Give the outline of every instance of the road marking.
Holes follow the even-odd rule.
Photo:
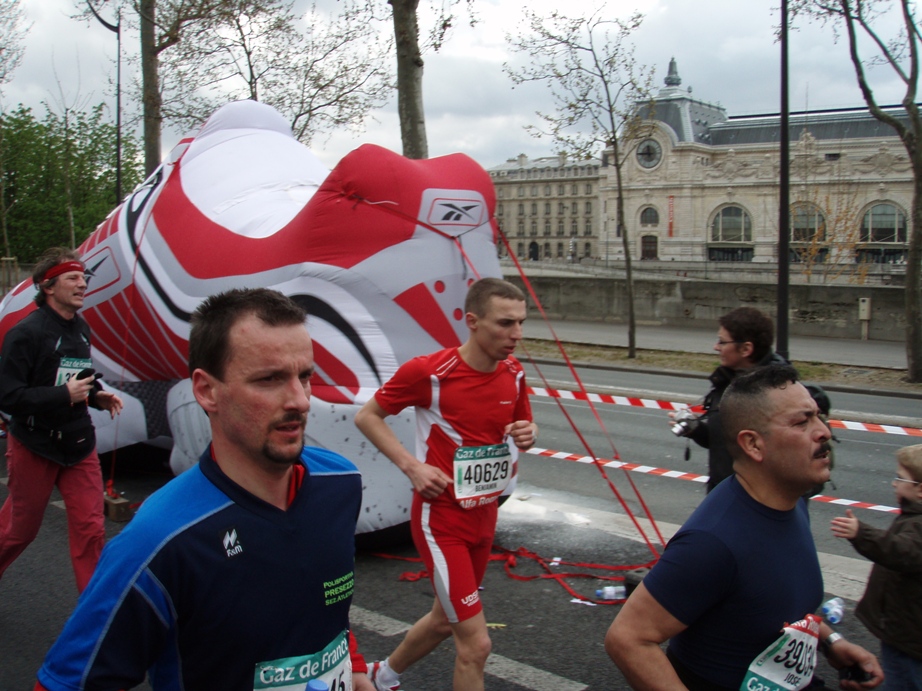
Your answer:
[[[401,621],[386,616],[354,605],[352,605],[349,612],[349,616],[351,624],[357,624],[377,634],[388,637],[395,636],[404,633],[410,629],[410,625]]]
[[[486,673],[535,691],[582,691],[588,688],[585,684],[570,680],[497,654],[490,654],[485,669]],[[404,633],[411,628],[409,624],[363,608],[353,605],[349,614],[351,623],[378,634],[389,637]]]

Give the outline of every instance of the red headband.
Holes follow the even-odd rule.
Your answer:
[[[70,260],[58,264],[50,268],[44,275],[40,282],[43,283],[56,277],[69,272],[76,271],[85,272],[85,267],[82,262],[75,260]]]

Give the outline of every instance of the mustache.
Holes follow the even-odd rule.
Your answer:
[[[821,443],[820,447],[818,451],[815,455],[815,457],[820,457],[825,455],[832,451],[831,445],[829,441],[824,441],[826,442]]]
[[[283,425],[291,423],[298,423],[303,425],[306,424],[307,417],[306,414],[301,414],[295,411],[287,413],[279,420],[274,424],[279,425]]]

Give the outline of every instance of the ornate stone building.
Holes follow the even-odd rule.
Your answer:
[[[488,171],[493,180],[497,196],[496,218],[513,251],[519,259],[576,262],[597,257],[599,252],[600,186],[601,162],[597,160],[583,161],[569,161],[564,157],[553,156],[530,160],[522,154]],[[500,240],[499,247],[500,256],[506,256],[505,248]]]
[[[652,102],[641,106],[651,128],[641,142],[626,142],[629,153],[623,167],[626,219],[633,257],[645,260],[771,263],[777,261],[779,201],[780,115],[728,117],[723,107],[692,98],[691,89],[683,90],[674,59],[663,87]],[[864,108],[792,113],[789,120],[790,141],[791,259],[828,274],[855,270],[858,266],[905,263],[913,175],[904,148],[891,128],[875,120]],[[623,260],[622,241],[615,223],[614,167],[603,167],[600,194],[604,212],[600,256]]]

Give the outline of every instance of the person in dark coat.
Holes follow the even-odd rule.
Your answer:
[[[831,519],[832,535],[849,540],[857,552],[874,562],[865,593],[856,608],[856,615],[881,642],[881,660],[885,675],[884,689],[891,691],[922,691],[922,444],[902,448],[897,451],[897,474],[892,482],[901,511],[888,530],[878,529],[859,521],[849,509],[846,516]]]
[[[733,379],[742,372],[771,364],[788,364],[785,359],[773,351],[774,327],[771,317],[752,307],[740,307],[720,317],[716,343],[713,349],[719,354],[719,365],[710,375],[711,388],[705,397],[702,406],[705,412],[691,425],[686,436],[709,451],[708,463],[709,473],[707,488],[708,493],[723,480],[733,474],[733,461],[723,438],[720,416],[720,404],[722,396]]]
[[[7,442],[8,497],[0,510],[0,576],[37,536],[52,489],[56,486],[64,499],[68,522],[70,553],[78,590],[82,592],[92,576],[105,541],[102,474],[96,448],[95,433],[88,406],[108,411],[113,417],[121,411],[123,404],[118,395],[104,390],[92,372],[89,325],[76,313],[83,305],[87,285],[84,265],[76,252],[63,248],[51,248],[42,255],[33,273],[38,309],[29,313],[5,335],[0,354],[0,409],[11,417]]]

